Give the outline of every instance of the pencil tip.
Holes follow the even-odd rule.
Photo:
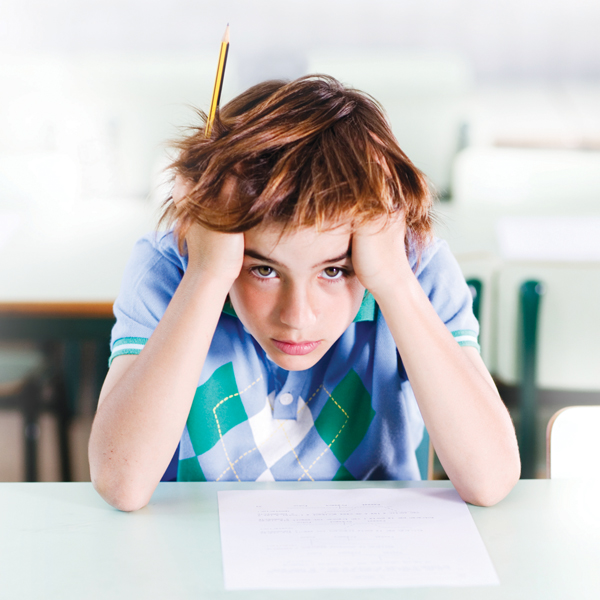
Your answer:
[[[229,24],[228,22],[226,28],[222,41],[224,43],[229,43]]]

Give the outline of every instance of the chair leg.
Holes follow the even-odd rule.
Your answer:
[[[25,477],[25,481],[30,482],[36,482],[38,479],[38,467],[37,463],[38,451],[38,442],[40,433],[39,422],[39,416],[41,412],[42,398],[41,388],[38,382],[34,381],[27,382],[23,391],[23,399],[22,408],[24,419],[24,431]]]
[[[58,427],[59,449],[62,482],[68,482],[72,481],[70,443],[69,438],[71,419],[71,412],[69,404],[69,399],[66,386],[62,376],[58,375],[53,384],[53,402],[57,418]]]
[[[520,336],[520,369],[521,373],[520,394],[520,415],[519,440],[522,468],[521,477],[525,479],[536,478],[536,461],[537,437],[536,433],[537,407],[537,384],[536,377],[537,355],[537,337],[540,302],[543,291],[543,285],[536,281],[525,281],[520,288],[521,327]]]
[[[69,368],[74,365],[68,364],[74,355],[72,347],[68,353],[62,343],[50,342],[45,347],[45,351],[48,357],[51,372],[50,387],[51,396],[50,403],[52,412],[56,415],[58,428],[59,455],[62,481],[67,482],[72,481],[71,458],[69,435],[72,413],[71,402],[71,397],[65,377],[65,373],[70,372]],[[73,380],[77,381],[77,374]]]
[[[37,482],[37,452],[38,447],[37,443],[39,436],[39,424],[35,422],[27,422],[24,427],[25,451],[25,480],[28,482]]]
[[[71,482],[72,478],[71,467],[69,433],[71,421],[70,417],[67,414],[66,416],[60,415],[58,423],[59,442],[60,454],[61,473],[63,482]]]

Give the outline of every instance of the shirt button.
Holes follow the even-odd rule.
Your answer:
[[[293,397],[291,393],[286,393],[280,394],[279,400],[282,405],[286,405],[286,406],[292,403],[293,401]]]

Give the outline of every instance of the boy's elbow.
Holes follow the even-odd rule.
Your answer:
[[[102,498],[109,504],[120,511],[129,512],[139,510],[148,504],[151,494],[137,486],[130,481],[123,481],[123,478],[116,477],[112,474],[92,473],[92,483],[95,489]]]
[[[96,443],[93,429],[88,451],[91,481],[94,488],[105,501],[116,509],[126,512],[131,512],[147,506],[158,481],[153,485],[140,477],[141,468],[132,468],[131,463],[124,459],[119,459],[115,453],[107,451],[105,447]]]
[[[495,505],[506,497],[514,487],[518,481],[520,476],[520,461],[518,460],[513,464],[511,464],[501,476],[496,476],[480,479],[477,485],[471,486],[469,489],[459,492],[464,501],[477,506],[488,507]]]
[[[475,506],[488,507],[492,506],[496,504],[506,497],[511,490],[513,486],[499,489],[489,489],[491,490],[483,489],[475,490],[461,495],[464,501]]]

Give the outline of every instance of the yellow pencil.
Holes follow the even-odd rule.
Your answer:
[[[228,23],[222,40],[215,83],[210,109],[206,126],[205,134],[207,138],[210,136],[217,109],[219,105],[222,88],[225,69],[229,46],[229,25]]]

